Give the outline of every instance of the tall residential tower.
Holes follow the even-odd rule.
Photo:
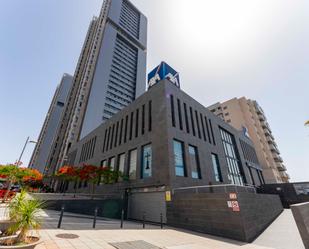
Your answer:
[[[52,174],[67,161],[67,152],[72,145],[133,101],[137,97],[144,93],[146,88],[146,64],[147,30],[147,19],[132,3],[127,0],[105,0],[102,6],[100,14],[98,18],[93,18],[89,28],[75,72],[73,79],[73,83],[61,126],[56,140],[53,144],[45,174]]]
[[[286,167],[285,167],[273,135],[263,110],[256,101],[244,98],[234,98],[222,103],[217,103],[209,107],[208,107],[212,112],[237,129],[244,132],[253,141],[257,154],[258,159],[263,169],[263,173],[266,183],[275,183],[288,182],[289,176],[286,172]]]
[[[52,149],[52,145],[57,138],[57,132],[61,125],[64,112],[66,106],[68,101],[68,96],[71,88],[72,82],[72,75],[64,74],[61,81],[56,90],[47,114],[42,128],[36,145],[33,152],[29,165],[30,168],[34,168],[38,170],[43,173],[46,166],[49,155]]]

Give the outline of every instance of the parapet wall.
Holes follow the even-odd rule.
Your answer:
[[[291,204],[291,209],[295,220],[302,239],[305,247],[307,249],[309,249],[309,202],[305,203],[298,204],[292,205]]]
[[[200,232],[229,238],[246,242],[252,242],[259,234],[265,230],[268,226],[283,210],[279,197],[275,195],[259,194],[246,192],[230,193],[217,193],[187,192],[172,193],[172,200],[167,203],[167,224],[172,226]]]

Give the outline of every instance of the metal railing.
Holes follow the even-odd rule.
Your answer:
[[[220,184],[216,185],[208,185],[198,186],[184,187],[176,188],[172,189],[172,194],[174,194],[177,192],[188,192],[193,193],[191,192],[198,193],[226,193],[233,192],[237,193],[242,192],[256,193],[256,187],[248,184],[245,186],[230,184]]]

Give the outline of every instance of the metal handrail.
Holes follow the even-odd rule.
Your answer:
[[[172,192],[174,195],[175,191],[180,190],[192,189],[196,189],[196,193],[198,193],[198,189],[203,188],[224,187],[225,192],[227,192],[227,187],[235,187],[235,192],[239,193],[238,192],[237,189],[238,187],[248,189],[248,188],[253,189],[256,194],[256,188],[254,186],[246,185],[246,186],[231,184],[218,184],[216,185],[210,185],[196,186],[184,187],[176,188],[172,189]]]

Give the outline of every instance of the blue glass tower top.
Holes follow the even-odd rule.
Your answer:
[[[148,74],[148,88],[149,88],[160,81],[164,79],[168,79],[169,80],[173,83],[179,88],[180,88],[180,86],[179,73],[170,66],[165,62],[161,62],[160,65],[159,65]]]

